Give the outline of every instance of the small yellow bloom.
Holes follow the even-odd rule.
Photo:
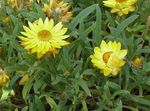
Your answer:
[[[140,68],[142,64],[142,58],[136,57],[132,62],[132,66],[136,68]]]
[[[44,4],[44,6],[43,10],[48,17],[50,18],[54,18],[54,16],[57,16],[59,20],[63,22],[64,23],[66,23],[70,21],[71,20],[73,15],[72,12],[69,12],[70,5],[69,7],[68,3],[64,3],[64,1],[54,0],[50,0],[49,4]]]
[[[9,23],[11,19],[10,16],[6,16],[5,19],[5,23]]]
[[[135,5],[137,1],[138,0],[106,0],[102,2],[104,3],[104,5],[110,8],[111,8],[111,13],[116,13],[120,16],[128,14],[129,12],[133,12],[135,9]]]
[[[11,8],[17,9],[21,6],[23,6],[27,5],[31,2],[33,2],[33,0],[21,0],[23,1],[17,0],[7,0],[7,3],[11,5],[13,7]]]
[[[19,85],[23,85],[29,80],[29,76],[27,74],[25,75],[20,79],[19,84]]]
[[[11,90],[9,94],[11,96],[15,96],[15,94],[14,90]]]
[[[94,54],[90,56],[91,58],[91,60],[94,66],[100,69],[101,69],[101,70],[105,77],[106,76],[110,76],[110,75],[114,76],[118,74],[121,69],[124,65],[125,63],[124,59],[127,54],[127,50],[126,49],[122,50],[121,49],[121,43],[119,42],[113,41],[115,42],[110,41],[107,43],[103,40],[101,43],[100,47],[95,47],[94,50]]]
[[[19,3],[18,5],[18,0],[7,0],[7,3],[10,4],[11,4],[12,8],[13,8],[17,9],[19,6],[18,7]]]
[[[25,32],[21,32],[21,34],[25,36],[20,36],[19,37],[22,41],[22,46],[23,46],[31,53],[36,53],[38,58],[40,58],[46,54],[48,53],[57,54],[57,52],[56,50],[61,48],[61,47],[69,44],[70,43],[64,40],[65,39],[69,37],[69,35],[65,35],[66,31],[67,33],[67,28],[63,28],[63,26],[61,22],[60,22],[55,25],[54,26],[54,21],[53,19],[49,20],[47,17],[44,22],[43,22],[41,18],[39,20],[35,20],[37,21],[32,23],[28,21],[29,27],[23,26]]]
[[[7,72],[3,71],[0,67],[0,87],[5,86],[7,83],[9,79],[9,76],[5,73]]]

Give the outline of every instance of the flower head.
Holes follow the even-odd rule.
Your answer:
[[[13,7],[11,8],[18,9],[21,5],[21,7],[24,6],[28,5],[30,3],[34,1],[32,0],[21,0],[23,1],[17,0],[7,0],[7,3],[11,5]]]
[[[110,41],[107,43],[103,40],[101,43],[100,47],[95,47],[94,50],[94,54],[90,56],[92,60],[91,60],[95,67],[99,68],[100,70],[101,68],[102,73],[106,76],[112,75],[113,76],[117,75],[121,69],[124,65],[125,63],[124,59],[127,53],[127,50],[121,50],[121,43],[119,42],[113,41],[115,42]]]
[[[0,67],[0,87],[3,86],[5,86],[7,83],[9,79],[9,76],[5,73],[7,72],[3,71]]]
[[[25,36],[20,36],[19,37],[22,41],[22,43],[21,43],[25,48],[26,49],[31,53],[36,53],[38,58],[40,58],[48,53],[52,53],[53,55],[57,54],[57,52],[56,50],[61,48],[61,47],[69,44],[70,43],[64,40],[65,39],[69,37],[69,35],[63,35],[67,32],[67,28],[63,28],[63,26],[61,22],[60,22],[55,25],[54,26],[54,21],[53,19],[49,20],[47,17],[44,22],[43,22],[41,18],[37,20],[35,20],[37,21],[32,23],[28,21],[29,27],[23,26],[25,32],[21,32],[21,34]]]
[[[44,6],[43,10],[48,17],[50,18],[54,18],[55,16],[59,18],[58,19],[64,23],[65,23],[69,22],[72,18],[72,14],[73,16],[72,12],[69,12],[70,5],[69,7],[68,3],[64,3],[64,1],[54,0],[50,0],[49,4],[44,4]]]
[[[136,57],[132,62],[132,66],[136,68],[140,68],[142,64],[142,58]]]
[[[13,8],[17,9],[19,4],[18,5],[18,0],[7,0],[7,3],[10,4],[11,4],[12,8]]]
[[[104,5],[110,8],[111,8],[111,13],[116,13],[120,16],[128,14],[129,12],[133,12],[135,9],[135,5],[137,1],[138,0],[105,0],[107,1],[103,1]]]
[[[5,23],[9,23],[11,19],[10,16],[6,16],[5,19]]]

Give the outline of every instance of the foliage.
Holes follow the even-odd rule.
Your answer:
[[[150,55],[149,57],[150,49],[150,34],[149,30],[150,24],[150,17],[148,20],[150,6],[149,4],[149,0],[138,0],[136,11],[127,15],[119,17],[115,14],[110,13],[108,8],[103,6],[102,0],[64,0],[71,4],[71,9],[74,15],[71,22],[65,25],[69,29],[67,34],[71,34],[69,40],[71,44],[62,48],[56,56],[46,57],[39,59],[38,60],[34,54],[29,54],[20,44],[18,37],[23,30],[22,26],[27,24],[28,20],[32,22],[39,18],[44,19],[46,16],[42,10],[43,4],[47,0],[43,0],[42,2],[38,3],[35,1],[22,8],[14,9],[9,4],[5,4],[4,1],[0,1],[0,47],[2,47],[2,51],[0,54],[0,67],[9,74],[10,80],[6,86],[0,88],[0,93],[1,97],[0,102],[0,108],[4,111],[10,110],[21,111],[74,111],[124,111],[128,110],[133,111],[149,111],[150,107],[150,78],[149,74],[150,70]],[[106,77],[97,69],[91,64],[90,56],[93,52],[94,47],[99,46],[102,40],[115,40],[122,43],[122,47],[128,50],[128,52],[125,65],[120,73],[114,77]],[[135,57],[142,57],[142,67],[133,67],[132,62]],[[19,81],[26,73],[29,77],[29,80],[23,85],[19,85]],[[14,91],[15,95],[11,93]]]

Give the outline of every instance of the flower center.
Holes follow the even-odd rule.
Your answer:
[[[106,64],[107,63],[110,57],[113,52],[111,51],[109,52],[105,52],[103,55],[103,60]]]
[[[43,41],[47,41],[50,40],[51,36],[51,35],[50,31],[46,30],[42,30],[38,32],[38,38]]]
[[[125,1],[126,0],[115,0],[120,3],[121,3]]]

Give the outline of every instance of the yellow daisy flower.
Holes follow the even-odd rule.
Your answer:
[[[25,35],[23,36],[19,36],[19,37],[22,41],[22,46],[23,46],[31,53],[37,53],[37,57],[40,58],[46,54],[48,53],[52,53],[53,55],[57,54],[56,48],[57,49],[61,48],[61,47],[69,44],[70,43],[64,40],[65,39],[69,37],[69,35],[63,35],[67,32],[67,28],[63,28],[63,26],[61,22],[60,22],[55,25],[54,26],[54,21],[53,19],[49,20],[47,17],[44,22],[43,22],[41,18],[37,20],[33,23],[29,22],[28,21],[29,27],[23,26],[25,32],[21,32],[22,35]]]
[[[65,23],[69,22],[72,18],[73,15],[71,11],[70,13],[69,10],[70,7],[68,3],[64,3],[64,1],[54,0],[50,0],[49,4],[44,4],[44,6],[43,10],[45,13],[49,18],[53,18],[55,14],[55,17],[57,15],[59,20],[63,22],[64,23]]]
[[[94,50],[94,54],[90,56],[91,58],[91,60],[94,66],[100,69],[101,69],[101,70],[105,77],[106,76],[110,76],[110,75],[114,76],[118,74],[121,69],[121,67],[123,67],[125,63],[124,59],[127,54],[127,50],[126,49],[122,50],[121,49],[121,43],[119,42],[113,41],[115,42],[110,41],[107,43],[103,40],[101,43],[100,47],[95,47]]]
[[[111,8],[111,13],[116,13],[120,16],[128,14],[129,12],[133,12],[135,9],[135,5],[137,1],[138,0],[105,0],[107,1],[103,1],[104,5],[110,8]]]

